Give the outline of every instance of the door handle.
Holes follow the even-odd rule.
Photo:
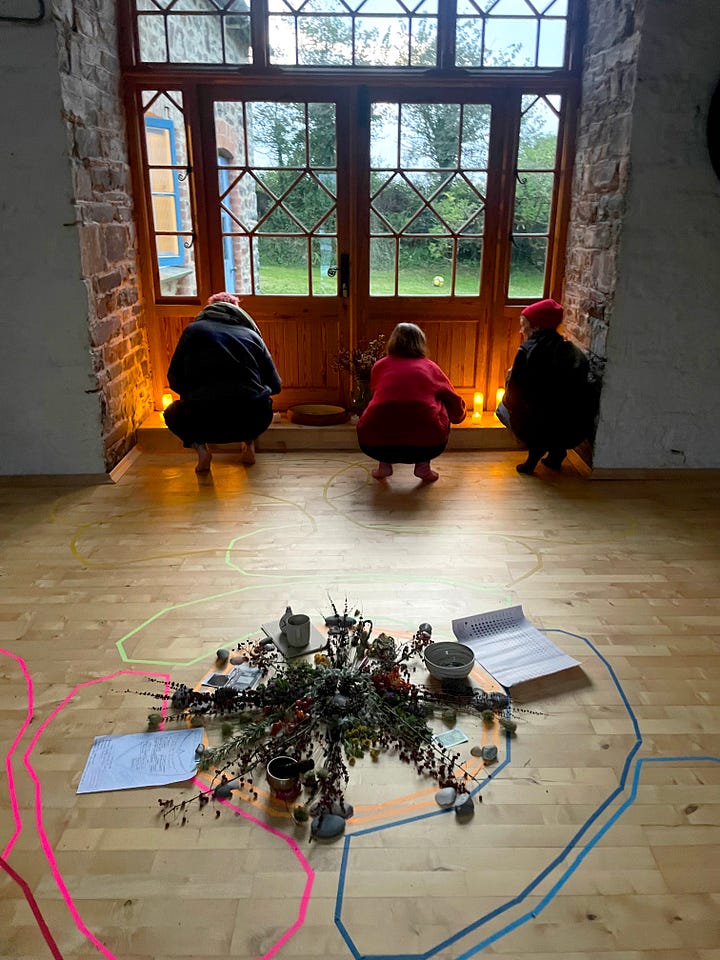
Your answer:
[[[343,252],[340,256],[340,291],[342,297],[347,298],[349,294],[350,266],[349,254]]]

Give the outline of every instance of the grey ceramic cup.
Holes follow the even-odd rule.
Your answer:
[[[310,619],[308,615],[302,614],[294,614],[287,618],[285,628],[285,632],[289,646],[299,648],[306,646],[309,642],[310,638]]]

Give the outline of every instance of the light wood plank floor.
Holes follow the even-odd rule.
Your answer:
[[[442,479],[424,488],[403,467],[384,485],[369,478],[370,462],[352,452],[260,454],[254,468],[217,456],[210,476],[197,478],[187,454],[142,454],[115,485],[0,485],[0,743],[5,761],[0,797],[0,957],[21,960],[112,958],[123,960],[173,960],[211,956],[300,960],[395,957],[455,960],[479,956],[520,960],[720,960],[720,479],[588,482],[571,470],[528,478],[515,474],[518,453],[447,453],[438,463]],[[157,796],[191,796],[192,785],[77,796],[76,789],[95,735],[142,732],[151,701],[139,696],[151,672],[194,685],[213,664],[215,649],[259,636],[259,626],[292,605],[322,623],[329,597],[361,608],[380,628],[401,633],[429,620],[438,639],[452,638],[452,618],[520,603],[529,619],[582,664],[581,681],[561,676],[515,691],[516,739],[500,742],[501,757],[469,824],[437,812],[432,789],[391,757],[354,768],[347,798],[357,807],[345,837],[332,844],[311,843],[278,806],[236,800],[237,812],[192,814],[188,825],[164,830],[157,816]],[[484,733],[461,717],[471,747]]]

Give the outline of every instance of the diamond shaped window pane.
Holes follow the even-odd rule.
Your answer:
[[[431,205],[433,209],[444,221],[452,232],[457,233],[474,217],[483,209],[483,202],[471,185],[462,177],[458,176],[453,178],[439,196],[434,199]]]
[[[402,230],[412,218],[416,216],[424,206],[415,192],[401,176],[393,176],[376,196],[372,204],[372,208],[383,216],[388,223],[397,231]]]
[[[268,192],[249,174],[243,174],[231,185],[222,201],[223,207],[229,214],[241,227],[249,232],[256,226],[258,221],[266,212],[270,210],[275,202]]]
[[[322,220],[334,208],[334,199],[328,195],[314,176],[306,173],[301,179],[285,196],[283,200],[283,206],[308,232]]]
[[[283,208],[277,207],[270,213],[270,215],[259,224],[256,232],[260,235],[281,234],[302,234],[306,232],[302,228]]]

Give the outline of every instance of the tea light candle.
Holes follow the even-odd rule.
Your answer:
[[[474,393],[473,400],[473,417],[475,417],[482,414],[483,410],[484,402],[484,398],[483,393],[478,391]]]
[[[504,396],[505,392],[505,388],[498,388],[496,392],[496,408],[502,403]]]
[[[164,393],[162,396],[162,406],[164,410],[173,402],[173,398],[171,393]]]

